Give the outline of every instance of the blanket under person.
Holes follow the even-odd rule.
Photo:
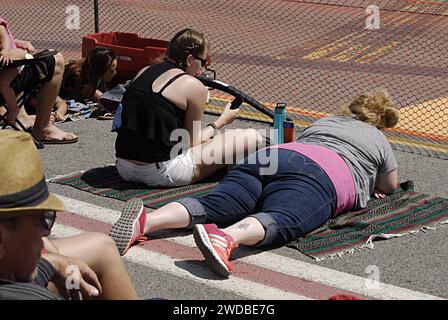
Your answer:
[[[401,184],[401,188],[384,199],[374,199],[369,201],[367,208],[357,211],[349,212],[330,220],[326,224],[310,233],[306,236],[290,243],[286,246],[296,249],[318,261],[331,257],[335,257],[366,248],[373,248],[373,239],[387,239],[430,229],[441,223],[448,223],[448,199],[417,192],[414,191],[414,185],[411,180]],[[126,201],[132,198],[141,198],[146,207],[155,209],[175,200],[185,197],[202,197],[214,188],[225,172],[219,174],[203,182],[187,186],[174,188],[150,188],[142,184],[129,183],[121,180],[114,165],[55,177],[48,181],[69,186],[98,195]]]
[[[440,224],[448,223],[448,199],[417,192],[414,191],[414,185],[412,181],[408,181],[401,184],[401,188],[397,190],[391,195],[383,199],[371,199],[365,209],[349,212],[330,220],[324,225],[302,238],[287,244],[288,247],[294,248],[319,261],[327,258],[340,257],[344,254],[351,253],[364,248],[373,248],[373,239],[388,239],[431,229]]]
[[[115,166],[111,165],[104,167],[96,168],[86,171],[80,171],[62,176],[57,176],[48,180],[50,182],[56,183],[69,186],[101,196],[117,199],[122,201],[126,201],[133,198],[140,198],[146,207],[156,209],[168,203],[184,197],[193,197],[198,198],[203,196],[215,187],[226,172],[220,172],[211,177],[203,182],[181,187],[167,188],[152,188],[142,184],[127,182],[121,179],[118,174]]]

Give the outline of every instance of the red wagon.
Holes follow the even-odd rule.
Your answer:
[[[169,41],[139,37],[138,35],[133,33],[110,32],[108,33],[100,33],[85,35],[82,41],[82,56],[85,57],[90,50],[98,46],[106,47],[113,50],[118,57],[118,61],[117,74],[114,80],[115,83],[123,83],[127,80],[132,78],[142,68],[152,63],[152,61],[165,53],[169,43]]]

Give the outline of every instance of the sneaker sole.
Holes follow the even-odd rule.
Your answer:
[[[207,233],[203,225],[196,225],[194,231],[194,237],[196,244],[202,253],[205,259],[205,262],[210,269],[216,274],[223,277],[227,278],[230,274],[229,270],[220,257],[215,251]]]
[[[120,255],[124,255],[129,249],[133,243],[132,238],[134,230],[134,224],[138,221],[139,215],[143,208],[143,202],[139,199],[135,199],[127,202],[123,210],[119,219],[112,227],[109,233],[116,245],[120,254]]]

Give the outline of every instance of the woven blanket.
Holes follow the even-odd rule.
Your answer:
[[[421,193],[415,192],[412,180],[401,184],[401,188],[384,199],[374,199],[369,201],[366,208],[358,211],[349,212],[330,220],[326,224],[310,233],[306,236],[290,243],[286,246],[296,249],[318,261],[328,258],[340,257],[344,254],[351,253],[364,248],[373,248],[373,239],[387,239],[430,229],[442,223],[448,223],[448,199]]]
[[[101,196],[108,197],[124,201],[134,198],[140,198],[146,207],[155,209],[175,200],[185,197],[193,197],[198,198],[203,196],[213,189],[225,173],[224,171],[218,173],[212,177],[200,183],[190,185],[182,187],[168,188],[151,188],[143,184],[132,183],[122,180],[117,173],[115,166],[105,166],[107,167],[96,168],[86,171],[81,171],[62,176],[55,177],[48,180],[50,182],[66,185]]]
[[[364,248],[373,248],[373,239],[386,239],[414,233],[432,228],[441,223],[448,223],[448,199],[421,193],[415,192],[412,180],[401,184],[401,188],[384,199],[374,199],[369,201],[366,208],[358,211],[349,212],[330,220],[326,224],[310,233],[306,236],[290,243],[286,246],[296,249],[318,261],[328,258],[340,257],[344,254],[351,253]],[[212,190],[225,172],[218,174],[206,181],[184,187],[170,188],[150,188],[144,185],[126,182],[120,178],[114,166],[103,167],[52,178],[48,181],[70,186],[98,195],[126,201],[132,198],[140,198],[147,207],[155,209],[175,200],[185,197],[202,197]]]

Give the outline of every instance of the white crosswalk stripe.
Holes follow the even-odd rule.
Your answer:
[[[199,269],[193,274],[186,269],[195,268],[194,264],[186,262],[185,268],[181,268],[175,265],[181,260],[171,258],[169,256],[143,249],[138,247],[134,247],[125,255],[124,259],[132,262],[175,275],[179,277],[195,281],[212,287],[239,295],[251,299],[284,300],[310,300],[306,297],[250,281],[239,278],[230,278],[225,281],[219,281],[207,279],[210,275],[207,270]],[[58,224],[55,225],[51,233],[57,237],[66,237],[75,235],[83,231],[78,229]]]
[[[293,259],[266,251],[251,255],[242,254],[241,261],[291,276],[361,294],[380,299],[430,300],[437,300],[442,298],[396,286],[378,282],[378,286],[369,286],[366,278],[341,272],[317,265]],[[140,248],[133,247],[126,255],[125,259],[143,265],[196,281],[244,296],[256,299],[309,299],[303,296],[269,287],[268,284],[261,284],[239,278],[231,277],[224,281],[213,281],[205,279],[206,275],[198,277],[185,270],[174,265],[177,260],[165,255]],[[109,209],[96,206],[88,203],[65,197],[59,196],[64,202],[69,212],[73,212],[86,217],[110,224],[114,223],[119,217],[119,212]],[[192,235],[169,238],[170,241],[190,247],[196,247]],[[66,226],[56,225],[54,234],[59,237],[78,231]],[[244,247],[238,250],[249,250]],[[199,274],[204,270],[198,270]],[[192,264],[191,268],[196,268]]]

